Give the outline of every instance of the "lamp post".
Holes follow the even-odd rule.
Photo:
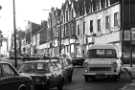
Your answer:
[[[18,64],[17,59],[16,44],[16,17],[15,4],[15,0],[13,0],[13,21],[14,33],[14,54],[15,64],[14,62],[16,69],[18,65],[16,64]]]
[[[61,19],[59,23],[60,25],[60,29],[59,42],[59,55],[61,55]]]

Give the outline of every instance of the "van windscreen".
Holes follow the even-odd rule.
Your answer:
[[[92,50],[88,50],[87,54],[89,58],[117,58],[116,51],[115,49],[90,49]]]

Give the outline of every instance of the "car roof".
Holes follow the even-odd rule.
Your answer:
[[[48,59],[46,60],[36,60],[26,61],[23,63],[34,63],[38,62],[47,63],[51,60]]]
[[[116,46],[111,44],[96,44],[98,45],[94,45],[89,48],[90,49],[116,49]]]

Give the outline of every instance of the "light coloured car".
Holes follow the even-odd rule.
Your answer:
[[[103,78],[101,77],[108,78],[106,77],[113,78],[114,80],[118,80],[120,77],[121,61],[121,59],[119,57],[119,52],[116,46],[108,44],[104,44],[106,45],[94,45],[89,48],[87,52],[87,58],[84,62],[84,75],[85,81],[89,81],[89,79],[94,79],[98,77],[100,77]]]

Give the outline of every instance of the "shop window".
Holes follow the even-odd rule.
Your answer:
[[[133,64],[135,64],[135,48],[133,46],[132,51],[132,56]]]
[[[126,45],[128,46],[123,46],[123,63],[126,64],[130,64],[130,46]]]

